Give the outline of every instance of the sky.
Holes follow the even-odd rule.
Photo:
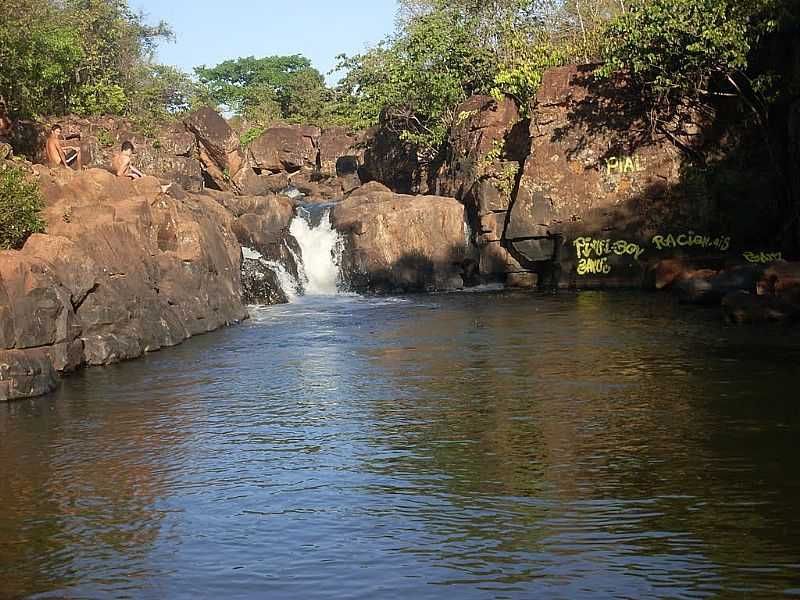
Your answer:
[[[396,0],[223,0],[129,0],[129,5],[146,13],[148,22],[168,21],[176,35],[176,41],[160,45],[157,56],[159,62],[176,66],[189,73],[197,65],[213,66],[227,59],[249,56],[304,54],[332,83],[340,76],[326,74],[335,66],[337,54],[357,54],[380,40],[393,30],[396,8]]]

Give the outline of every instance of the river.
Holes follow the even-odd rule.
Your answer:
[[[771,598],[800,597],[800,393],[800,333],[782,326],[727,327],[716,310],[679,306],[667,295],[601,292],[549,295],[489,291],[485,293],[379,298],[307,298],[293,304],[254,310],[252,320],[134,362],[78,373],[49,397],[0,405],[0,598],[290,599]]]

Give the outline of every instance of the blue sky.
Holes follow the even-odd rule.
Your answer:
[[[211,66],[230,58],[289,54],[304,54],[324,75],[334,67],[336,54],[354,54],[379,41],[393,29],[396,7],[395,0],[215,0],[130,0],[130,6],[144,11],[150,21],[166,20],[173,27],[177,38],[175,43],[162,44],[158,52],[159,62],[174,65],[190,72],[193,67],[202,64]]]

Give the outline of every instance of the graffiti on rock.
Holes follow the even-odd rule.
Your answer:
[[[643,159],[637,156],[611,156],[604,161],[607,175],[618,175],[642,172],[646,171],[645,163]]]
[[[577,271],[578,275],[602,274],[606,275],[611,273],[612,266],[608,259],[613,256],[623,257],[628,256],[637,261],[645,251],[640,245],[623,240],[599,239],[588,237],[580,237],[573,242],[575,247],[578,259]]]
[[[743,255],[746,261],[752,264],[765,264],[782,260],[782,252],[744,252]]]
[[[688,233],[676,235],[671,234],[665,235],[657,235],[652,238],[651,243],[658,250],[681,248],[691,248],[714,249],[724,252],[730,249],[731,243],[731,238],[727,236],[718,236],[714,237],[709,235],[695,234],[693,231]]]

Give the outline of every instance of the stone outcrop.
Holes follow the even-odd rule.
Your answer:
[[[364,142],[365,146],[363,162],[360,172],[362,182],[377,181],[387,186],[394,192],[404,194],[425,194],[429,190],[427,173],[419,160],[418,151],[414,144],[403,140],[390,123],[385,122],[364,133]]]
[[[416,196],[400,195],[377,183],[369,183],[355,191],[332,210],[332,223],[343,235],[345,241],[342,262],[343,277],[350,288],[356,291],[399,292],[457,289],[463,287],[462,275],[467,246],[464,233],[464,208],[456,199],[433,196]]]
[[[437,194],[455,197],[465,205],[479,255],[478,262],[480,275],[486,280],[509,279],[519,283],[525,271],[502,244],[508,211],[522,165],[528,154],[528,122],[521,119],[515,102],[506,96],[500,103],[488,96],[473,96],[456,109],[457,120],[448,137],[448,153],[434,180],[433,187]]]
[[[265,259],[278,261],[285,266],[288,272],[297,278],[299,267],[295,259],[299,252],[296,240],[289,234],[289,227],[294,216],[295,204],[293,200],[284,196],[238,196],[231,193],[209,192],[210,195],[233,215],[232,229],[241,245],[257,252]],[[255,269],[250,269],[250,273],[255,273]]]
[[[262,172],[278,173],[283,172],[291,173],[304,169],[315,169],[317,165],[317,147],[320,137],[320,130],[315,127],[287,126],[277,126],[269,128],[249,145],[248,150],[251,157],[253,166]]]
[[[241,179],[247,176],[249,169],[244,153],[242,152],[239,138],[227,122],[219,113],[208,107],[203,107],[192,112],[184,120],[187,129],[195,135],[198,145],[199,156],[206,179],[206,184],[210,187],[224,191],[231,190],[238,190]]]
[[[186,195],[182,200],[162,193],[159,180],[150,177],[133,182],[95,168],[79,174],[64,170],[53,176],[48,169],[38,169],[46,206],[42,214],[49,233],[31,236],[21,251],[0,252],[0,399],[4,400],[44,393],[57,385],[56,372],[67,372],[85,365],[101,365],[134,358],[245,318],[240,280],[241,250],[234,233],[234,216],[210,196]]]
[[[145,134],[130,120],[119,117],[98,117],[84,118],[68,116],[50,120],[62,124],[66,136],[80,135],[80,139],[71,139],[70,143],[81,146],[84,166],[98,168],[110,168],[113,153],[119,151],[121,144],[126,141],[132,142],[136,148],[134,162],[141,171],[166,181],[175,182],[188,191],[198,192],[202,190],[204,183],[195,137],[180,123],[165,125]],[[46,137],[46,128],[39,123],[22,121],[14,129],[14,144],[19,153],[36,162],[44,162],[43,149]]]

